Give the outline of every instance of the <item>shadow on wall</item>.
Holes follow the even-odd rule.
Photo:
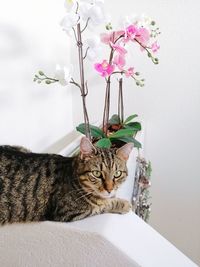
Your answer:
[[[13,75],[13,66],[12,62],[17,60],[21,60],[28,52],[29,48],[23,35],[18,28],[8,24],[2,24],[1,22],[0,27],[0,54],[1,62],[0,69],[2,74],[3,74],[1,78],[0,91],[1,94],[0,99],[0,103],[1,109],[9,109],[15,104],[15,100],[13,99],[12,95],[13,89],[9,90],[6,80],[7,81],[14,79]]]
[[[24,56],[24,55],[29,48],[27,44],[26,43],[26,39],[23,38],[23,34],[21,33],[20,33],[19,29],[18,29],[12,25],[6,24],[0,24],[0,37],[1,41],[0,46],[0,56],[1,60],[7,60],[10,58],[15,59],[13,58]]]
[[[51,46],[49,50],[37,40],[37,36],[34,31],[30,38],[30,33],[24,32],[22,28],[10,24],[0,23],[0,59],[1,57],[0,68],[1,77],[0,84],[0,121],[1,125],[0,140],[0,144],[23,145],[35,151],[42,151],[64,135],[72,128],[71,91],[57,85],[53,86],[41,86],[33,83],[33,79],[34,73],[37,68],[43,67],[49,71],[51,64],[44,57],[50,57],[48,54],[52,53]],[[66,117],[70,120],[66,122]]]

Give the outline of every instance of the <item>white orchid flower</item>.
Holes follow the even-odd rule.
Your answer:
[[[79,11],[78,11],[80,16],[83,21],[87,21],[88,17],[89,10],[91,9],[92,5],[90,3],[84,2],[80,2],[79,5]]]
[[[93,4],[104,4],[105,1],[103,0],[93,0]]]
[[[88,51],[87,58],[91,61],[93,62],[101,59],[102,57],[102,48],[100,47],[95,47],[97,48],[89,49]]]
[[[78,3],[80,4],[84,3],[93,4],[95,2],[92,0],[79,0]]]
[[[77,0],[74,2],[83,3],[87,3],[93,5],[97,3],[97,4],[100,3],[104,3],[104,0]]]
[[[88,4],[93,5],[102,3],[101,4],[105,3],[104,2],[104,0],[65,0],[64,3],[64,5],[68,13],[72,8],[75,8],[76,10],[77,6],[77,5]]]
[[[55,79],[57,79],[62,86],[65,86],[69,84],[71,79],[72,73],[72,67],[69,68],[65,67],[61,67],[61,66],[57,64],[56,67],[55,75]]]
[[[71,12],[68,12],[62,20],[60,24],[64,31],[67,31],[65,32],[70,33],[72,29],[72,27],[76,26],[78,24],[79,20],[79,15],[77,14],[72,10]]]
[[[88,38],[90,39],[85,40],[85,47],[89,48],[88,49],[87,54],[87,59],[91,60],[89,61],[94,61],[98,59],[102,54],[102,48],[99,36],[95,36],[92,38]]]
[[[143,27],[149,29],[151,26],[152,18],[149,17],[144,14],[140,15],[141,16],[137,15],[133,14],[134,15],[126,16],[120,19],[120,23],[119,23],[121,27],[125,28],[132,24],[136,24],[140,27]]]
[[[94,37],[85,40],[86,45],[88,45],[88,47],[92,48],[92,49],[98,46],[99,46],[100,42],[100,37],[98,36],[92,36]]]
[[[99,0],[95,0],[97,1],[93,1],[93,4],[85,3],[81,2],[79,8],[80,16],[83,21],[88,21],[86,20],[90,19],[89,25],[91,29],[94,26],[96,26],[106,21],[106,17],[104,9],[103,1]]]
[[[101,24],[101,23],[105,22],[106,18],[106,17],[103,4],[100,2],[99,2],[95,4],[90,10],[89,14],[88,14],[91,20],[91,23],[96,26],[97,25]]]
[[[68,13],[75,5],[76,3],[76,1],[72,0],[65,0],[64,5]]]
[[[86,22],[89,18],[89,27],[91,30],[96,26],[106,21],[106,17],[104,9],[104,0],[65,0],[65,6],[68,11],[65,16],[60,23],[62,27],[67,33],[71,35],[72,29],[75,26],[81,21]]]

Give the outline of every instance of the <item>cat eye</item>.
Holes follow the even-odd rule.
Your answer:
[[[96,178],[100,178],[102,175],[102,173],[100,171],[94,170],[96,171],[92,171],[93,176],[98,177]]]
[[[121,177],[122,173],[122,171],[118,171],[120,170],[116,171],[115,170],[114,177],[114,178],[118,178]]]

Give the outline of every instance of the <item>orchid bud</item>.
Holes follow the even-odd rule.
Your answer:
[[[46,80],[45,83],[47,84],[51,84],[51,81],[50,80]]]
[[[44,75],[43,71],[39,71],[39,73],[38,71],[39,75],[44,76]]]

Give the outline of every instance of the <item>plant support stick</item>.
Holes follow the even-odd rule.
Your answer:
[[[85,82],[84,75],[84,68],[83,59],[84,61],[83,54],[83,45],[82,40],[80,23],[78,23],[77,26],[77,42],[79,58],[79,67],[80,75],[81,89],[81,93],[83,108],[84,119],[85,125],[85,133],[87,138],[91,139],[90,133],[89,120],[89,119],[86,106],[86,97],[88,92],[87,87],[87,82]]]
[[[124,111],[123,96],[123,80],[121,77],[119,80],[119,88],[118,103],[118,115],[120,119],[120,123],[123,124],[124,120]]]

